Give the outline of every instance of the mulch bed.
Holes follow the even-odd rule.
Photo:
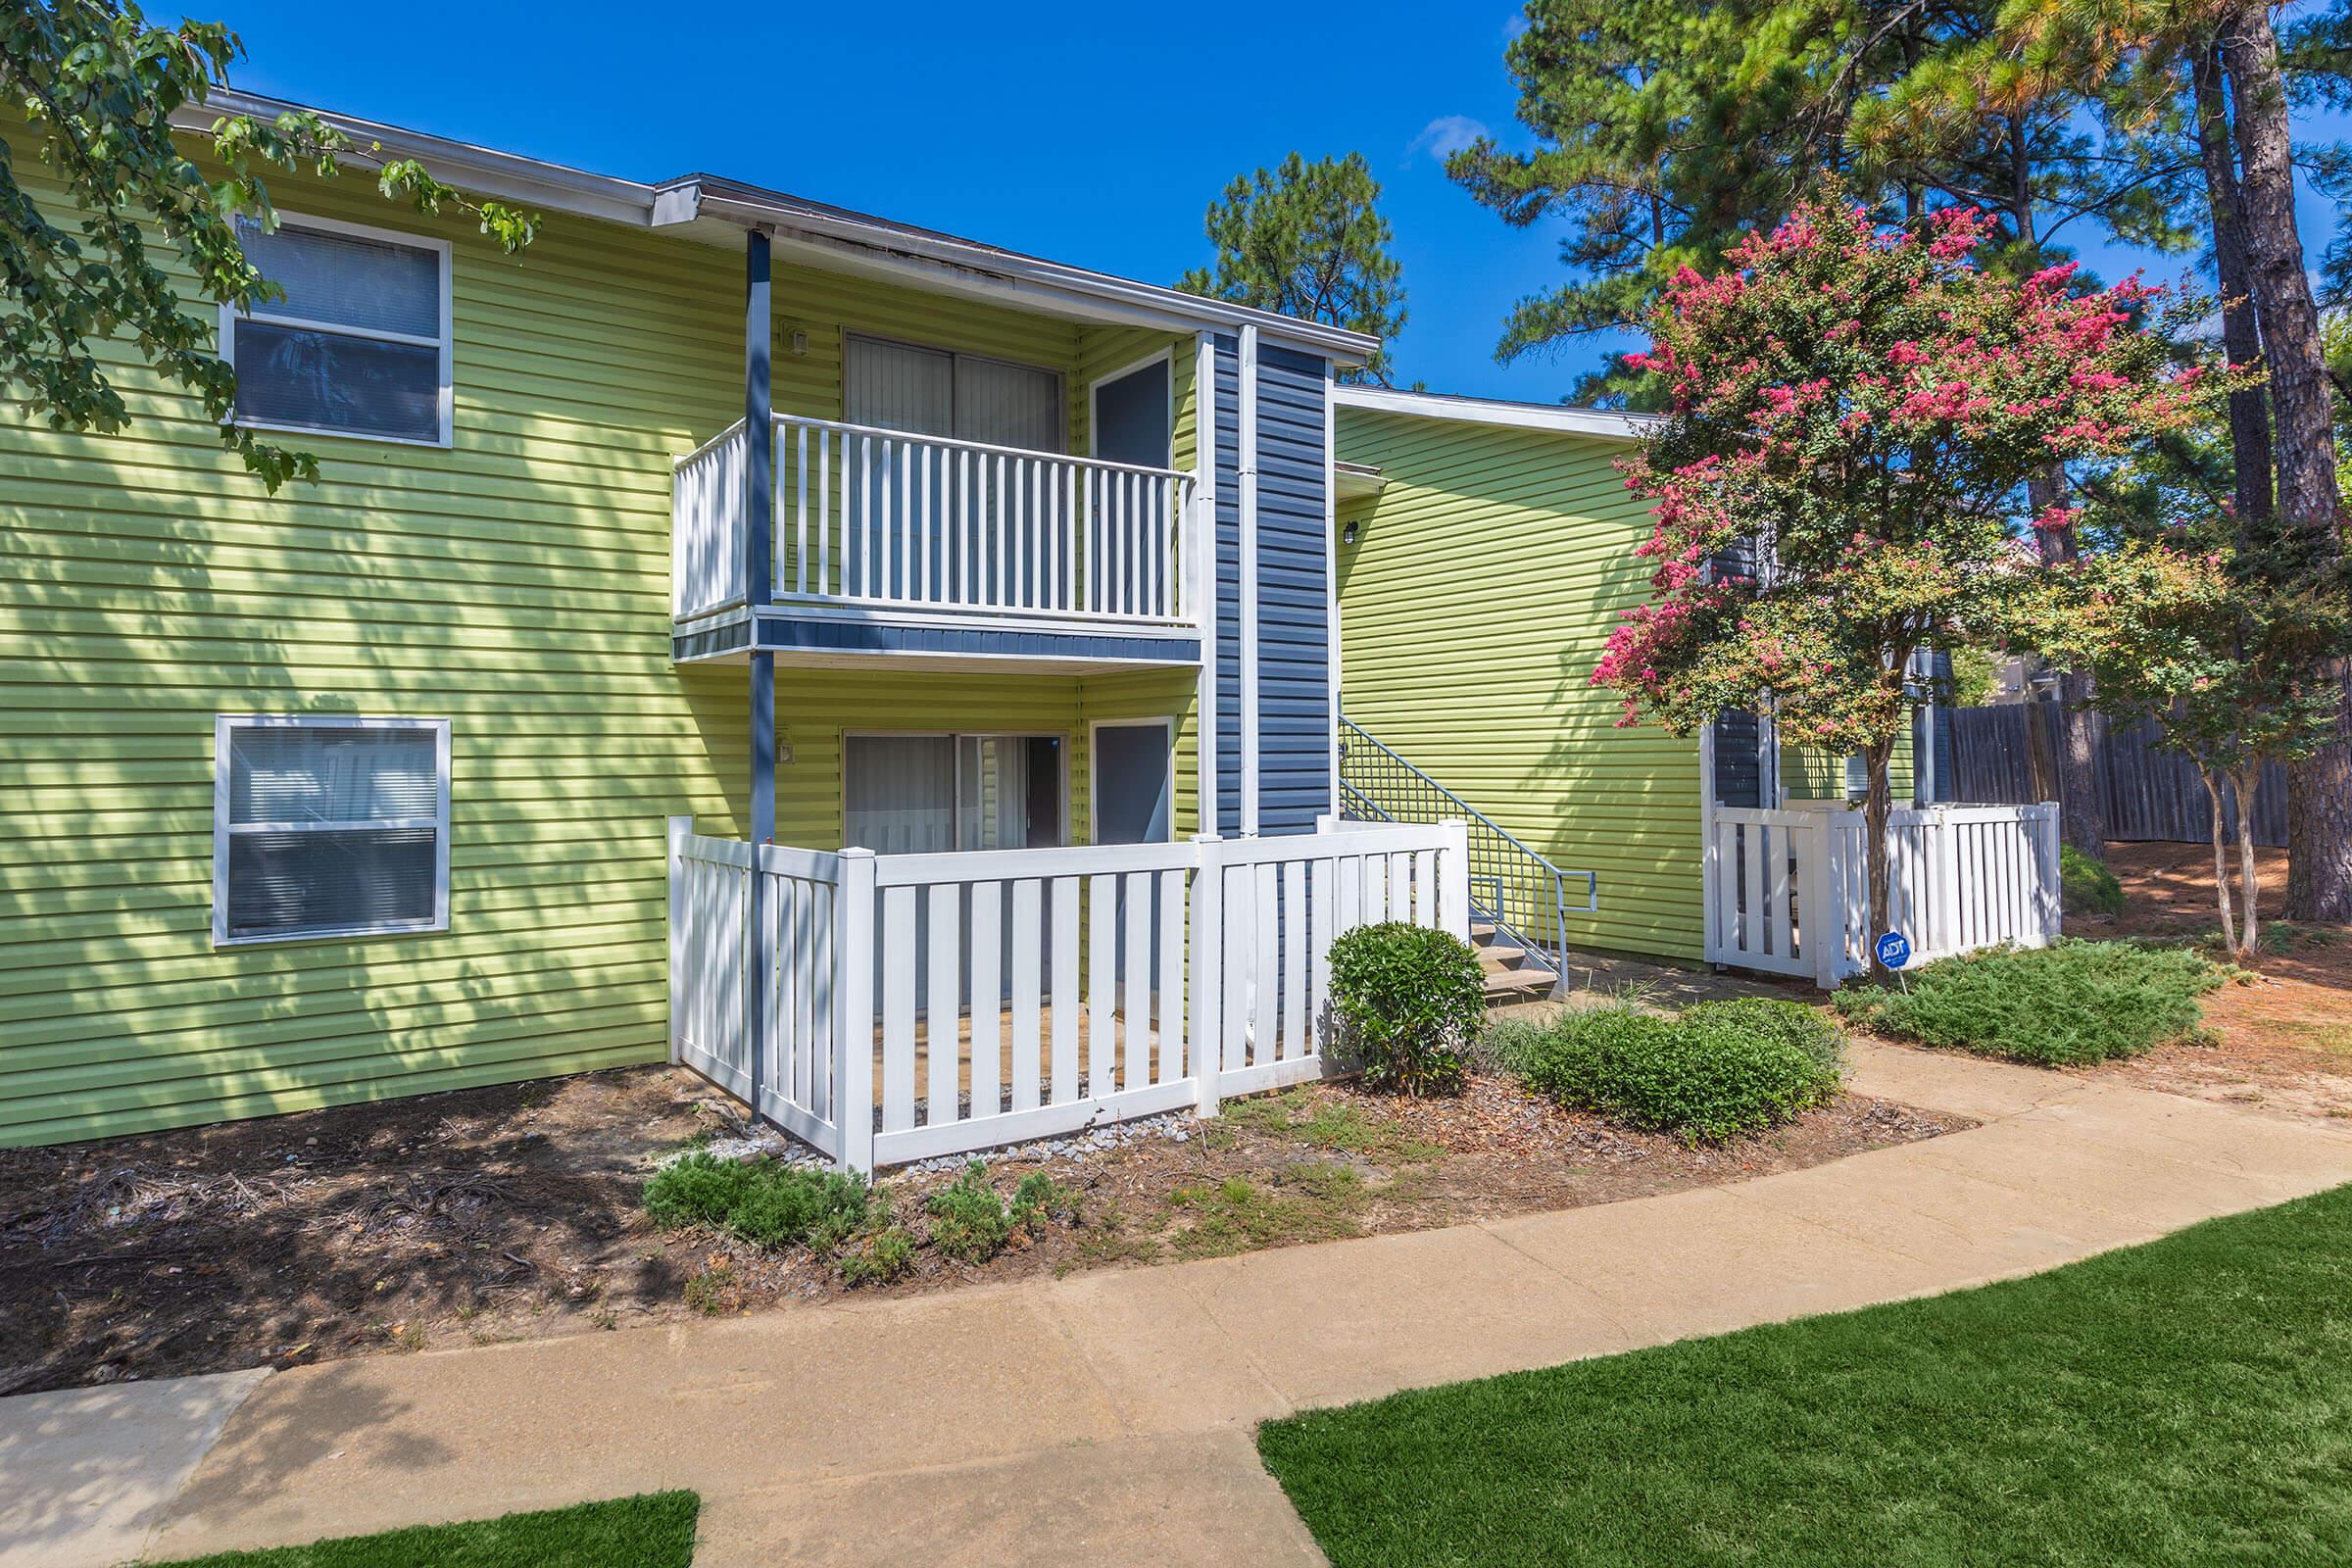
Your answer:
[[[0,1151],[0,1394],[560,1334],[839,1297],[845,1290],[830,1263],[798,1248],[769,1253],[706,1232],[663,1233],[643,1216],[639,1195],[653,1166],[698,1133],[742,1133],[730,1102],[680,1069],[646,1068],[355,1106],[58,1149]],[[1634,1198],[1805,1166],[1967,1126],[1966,1122],[1851,1095],[1768,1136],[1700,1151],[1559,1109],[1501,1080],[1480,1077],[1460,1100],[1401,1102],[1333,1082],[1236,1102],[1214,1123],[1178,1117],[1115,1146],[1027,1162],[998,1159],[990,1177],[1005,1193],[1026,1169],[1047,1169],[1064,1196],[1051,1219],[986,1265],[962,1266],[921,1248],[912,1275],[881,1290],[898,1294],[1426,1227]],[[926,1199],[953,1171],[884,1173],[886,1200],[919,1237]]]

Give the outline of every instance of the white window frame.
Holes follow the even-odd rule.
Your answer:
[[[1099,843],[1101,760],[1100,734],[1105,728],[1160,728],[1166,739],[1167,773],[1169,788],[1169,832],[1164,842],[1177,842],[1177,769],[1176,765],[1177,720],[1170,715],[1091,720],[1088,730],[1088,762],[1089,784],[1088,818],[1090,843]]]
[[[445,931],[448,927],[450,877],[451,732],[448,718],[427,718],[297,714],[217,714],[214,817],[213,941],[216,947],[251,946],[347,937]],[[430,919],[377,922],[238,936],[228,933],[228,883],[231,836],[241,833],[394,829],[425,827],[435,830],[434,909]],[[240,729],[314,728],[431,731],[436,743],[437,801],[433,817],[378,818],[341,822],[230,823],[232,738]]]
[[[407,333],[351,326],[276,312],[268,301],[247,312],[226,301],[220,308],[220,348],[222,361],[235,368],[236,322],[241,318],[263,324],[438,349],[437,436],[429,439],[241,417],[232,409],[227,421],[238,428],[332,439],[442,449],[454,445],[454,406],[453,252],[449,240],[290,212],[277,213],[278,227],[361,239],[433,253],[437,259],[439,324],[437,339]]]

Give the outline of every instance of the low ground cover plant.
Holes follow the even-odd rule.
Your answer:
[[[1694,1005],[1677,1016],[1660,1015],[1624,1001],[1565,1012],[1544,1027],[1512,1029],[1489,1049],[1533,1089],[1573,1107],[1594,1111],[1645,1131],[1674,1133],[1691,1145],[1714,1145],[1780,1125],[1837,1096],[1841,1079],[1842,1038],[1829,1019],[1799,1004],[1765,998]]]
[[[2125,907],[2126,898],[2120,881],[2103,861],[2070,845],[2062,845],[2060,856],[2060,875],[2063,911],[2067,913],[2120,915]]]
[[[758,1246],[774,1248],[802,1243],[828,1252],[861,1229],[867,1221],[872,1197],[865,1183],[840,1173],[787,1165],[762,1155],[743,1160],[725,1159],[696,1149],[655,1174],[648,1184],[643,1200],[650,1216],[664,1226],[707,1225]]]
[[[1014,1241],[1044,1221],[1060,1197],[1054,1183],[1044,1172],[1030,1172],[1019,1181],[1009,1204],[988,1182],[986,1163],[974,1159],[953,1184],[932,1196],[927,1205],[931,1218],[931,1242],[942,1254],[960,1262],[978,1264],[993,1258]]]
[[[1332,1003],[1342,1054],[1360,1068],[1366,1086],[1382,1092],[1418,1096],[1458,1095],[1467,1083],[1469,1050],[1484,1021],[1484,979],[1474,950],[1451,934],[1396,921],[1356,927],[1335,940],[1328,954]]]
[[[2200,1021],[2199,996],[2223,984],[2228,972],[2189,949],[2067,939],[2039,949],[1997,949],[1936,961],[1906,977],[1901,989],[1854,988],[1840,994],[1836,1004],[1847,1020],[1893,1037],[2043,1066],[2086,1065],[2141,1054],[2158,1045],[2195,1037]]]

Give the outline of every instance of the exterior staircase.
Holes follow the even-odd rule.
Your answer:
[[[1547,996],[1565,968],[1569,913],[1592,911],[1596,906],[1596,878],[1589,871],[1564,871],[1359,726],[1341,718],[1341,794],[1346,816],[1362,821],[1432,823],[1456,818],[1467,824],[1472,942],[1486,975],[1486,991],[1490,1005]]]
[[[1559,971],[1517,944],[1490,919],[1473,919],[1470,938],[1483,971],[1488,1005],[1538,1000],[1547,997],[1559,980]]]

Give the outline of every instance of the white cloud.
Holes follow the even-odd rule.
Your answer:
[[[1448,115],[1433,120],[1408,144],[1408,154],[1428,151],[1433,158],[1441,162],[1489,134],[1489,127],[1480,121],[1460,115]]]

